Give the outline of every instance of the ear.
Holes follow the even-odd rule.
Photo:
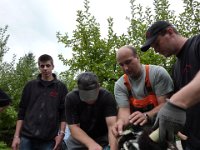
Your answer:
[[[174,34],[174,29],[172,27],[168,27],[167,29],[167,33],[171,35],[172,34]]]

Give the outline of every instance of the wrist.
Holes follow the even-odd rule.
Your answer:
[[[18,135],[14,135],[13,139],[14,138],[20,138],[20,136]]]
[[[145,118],[147,121],[147,123],[150,119],[149,115],[147,113],[143,113],[143,114],[145,117]]]
[[[58,136],[59,135],[65,136],[65,132],[61,130],[58,132]]]

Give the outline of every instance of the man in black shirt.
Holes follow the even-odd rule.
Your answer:
[[[66,125],[66,121],[64,105],[65,97],[68,92],[66,86],[62,82],[57,79],[55,74],[52,73],[54,66],[52,57],[46,54],[40,56],[38,60],[38,64],[40,72],[37,79],[28,82],[24,87],[21,99],[19,106],[18,118],[16,126],[16,130],[14,136],[12,146],[13,150],[18,150],[18,148],[21,150],[57,150],[61,144],[64,137],[65,129]]]
[[[180,90],[192,80],[200,69],[200,34],[189,38],[184,37],[180,35],[173,25],[166,21],[157,21],[147,30],[146,35],[146,42],[141,48],[142,51],[147,51],[151,47],[153,47],[155,51],[167,57],[174,55],[176,55],[177,59],[173,71],[173,77],[174,81],[175,91],[176,92]],[[183,149],[186,150],[200,150],[200,121],[199,117],[200,111],[200,103],[193,106],[186,110],[186,122],[183,133],[188,136],[188,140],[182,141]],[[178,131],[174,128],[184,123],[181,120],[184,120],[184,114],[182,119],[180,117],[180,113],[181,109],[177,107],[182,107],[178,104],[174,104],[172,99],[167,105],[165,105],[163,110],[166,112],[169,110],[178,110],[173,112],[177,114],[168,113],[164,113],[167,114],[163,118],[164,114],[160,113],[157,117],[161,120],[165,120],[167,118],[168,122],[173,122],[173,126],[168,128],[167,125],[167,121],[163,123],[159,123],[159,127],[160,126],[166,129],[171,129],[167,131],[168,133],[163,133],[166,132],[162,130],[163,135],[159,138],[165,138],[162,136],[173,135],[169,132]]]
[[[96,75],[90,72],[86,72],[79,75],[77,83],[78,85],[78,89],[75,89],[71,92],[67,94],[65,103],[66,109],[66,113],[67,121],[71,134],[66,143],[69,150],[82,150],[86,149],[93,150],[101,150],[109,145],[112,150],[117,149],[117,142],[111,131],[112,125],[116,122],[117,108],[116,103],[111,93],[106,90],[99,87],[98,79]]]

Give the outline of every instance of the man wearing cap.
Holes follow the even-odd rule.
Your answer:
[[[145,65],[140,63],[140,59],[135,48],[132,46],[127,45],[120,48],[116,53],[116,58],[118,63],[122,69],[124,73],[118,80],[115,84],[114,90],[115,98],[118,104],[119,109],[118,114],[118,118],[117,122],[114,126],[112,132],[113,130],[114,135],[119,136],[122,132],[124,127],[129,124],[136,125],[133,127],[138,129],[137,130],[141,131],[144,125],[152,125],[154,117],[161,107],[165,103],[167,98],[173,90],[173,82],[168,73],[163,67],[154,65]]]
[[[111,150],[117,149],[117,142],[111,131],[112,125],[116,122],[117,108],[116,103],[111,93],[104,89],[100,87],[97,76],[91,72],[85,72],[78,75],[77,81],[78,89],[74,89],[74,90],[67,94],[65,103],[66,109],[66,116],[69,127],[71,134],[67,140],[66,143],[69,150],[82,150],[86,149],[93,150],[101,150],[109,145]]]
[[[0,89],[0,112],[4,110],[3,109],[11,103],[11,99],[10,98],[5,92]]]
[[[145,44],[140,49],[145,52],[151,47],[157,52],[166,57],[173,56],[171,55],[176,55],[177,60],[174,66],[173,71],[173,77],[175,88],[175,93],[181,89],[191,81],[195,76],[200,69],[200,35],[192,36],[194,37],[188,38],[184,37],[178,33],[178,32],[172,24],[166,21],[157,21],[149,27],[146,33],[146,40]],[[160,135],[160,140],[169,139],[165,136],[169,135],[173,136],[178,130],[181,130],[181,128],[184,124],[184,129],[183,133],[188,136],[188,140],[182,141],[182,145],[184,150],[200,150],[200,128],[199,130],[200,122],[199,118],[200,110],[200,104],[196,104],[196,105],[186,110],[186,115],[187,119],[185,124],[185,119],[184,115],[179,115],[185,112],[184,107],[176,101],[174,101],[172,97],[168,103],[164,107],[162,110],[166,110],[160,112],[157,119],[159,123],[159,127],[163,129]],[[169,111],[171,113],[165,113]]]

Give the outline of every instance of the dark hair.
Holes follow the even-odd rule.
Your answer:
[[[53,59],[50,55],[46,54],[41,55],[38,59],[38,64],[39,66],[40,64],[39,63],[42,62],[51,61],[51,62],[53,66]]]
[[[99,86],[98,79],[98,78],[94,73],[90,72],[83,72],[85,73],[80,73],[82,74],[78,75],[77,80],[78,88],[82,90],[89,90],[97,88]]]

